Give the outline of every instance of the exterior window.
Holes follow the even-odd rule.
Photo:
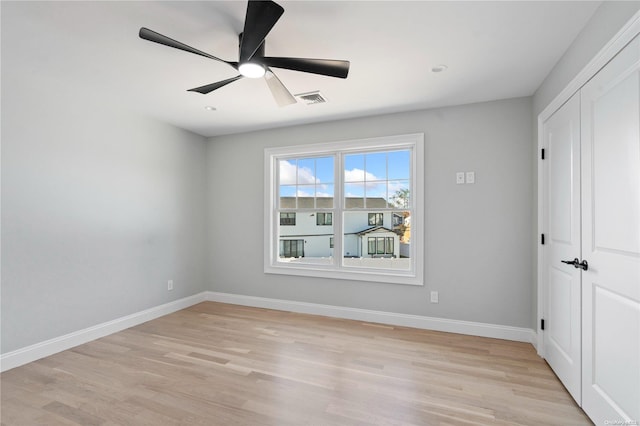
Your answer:
[[[283,226],[295,226],[296,224],[296,213],[288,212],[281,212],[280,215],[280,225]]]
[[[265,273],[273,273],[407,284],[422,285],[423,240],[423,175],[424,151],[422,134],[409,135],[301,146],[270,148],[265,150]]]
[[[375,255],[394,255],[394,239],[389,237],[368,237],[368,254]]]
[[[368,216],[368,220],[369,226],[383,226],[383,214],[381,213],[369,213]]]
[[[332,213],[322,213],[320,212],[316,214],[316,225],[320,226],[331,225],[332,225]]]
[[[304,257],[304,240],[281,240],[280,245],[280,256],[286,258],[297,258]]]

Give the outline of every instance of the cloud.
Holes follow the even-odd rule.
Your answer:
[[[315,177],[311,169],[304,167],[300,168],[286,160],[280,160],[280,184],[283,185],[308,184],[320,183],[319,179]],[[296,179],[296,170],[297,172],[297,182]]]
[[[297,190],[296,192],[296,196],[299,197],[313,197],[313,194],[302,190]]]
[[[345,170],[345,182],[361,182],[368,181],[366,182],[381,180],[371,173],[360,169],[355,168],[351,170]]]

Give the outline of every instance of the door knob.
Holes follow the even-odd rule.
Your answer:
[[[576,268],[582,269],[585,271],[589,270],[588,269],[588,264],[586,260],[583,260],[581,263],[578,258],[574,258],[573,260],[561,260],[561,262],[567,264],[572,265]]]
[[[572,265],[576,268],[578,268],[579,263],[579,259],[577,258],[572,259],[574,260],[561,260],[561,262],[567,264]]]

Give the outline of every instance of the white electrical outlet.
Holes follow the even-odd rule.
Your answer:
[[[172,291],[174,287],[174,283],[173,280],[168,280],[168,284],[167,287],[168,291]]]
[[[433,303],[439,303],[439,298],[438,291],[431,291],[430,294],[430,302]]]
[[[475,182],[475,172],[471,172],[466,172],[466,183],[469,184],[474,184]]]
[[[456,175],[456,184],[464,184],[465,182],[465,172],[457,172]]]

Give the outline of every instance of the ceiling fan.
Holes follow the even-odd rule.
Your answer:
[[[216,57],[146,28],[142,27],[139,32],[140,38],[195,54],[228,64],[239,72],[237,76],[224,80],[191,89],[189,91],[206,94],[242,78],[257,78],[264,77],[275,100],[280,107],[296,103],[295,99],[271,69],[271,67],[286,69],[341,78],[346,78],[349,71],[350,62],[341,60],[277,57],[270,57],[264,56],[265,46],[265,38],[285,11],[281,6],[270,0],[249,0],[248,2],[243,32],[239,36],[239,62],[227,61]]]

